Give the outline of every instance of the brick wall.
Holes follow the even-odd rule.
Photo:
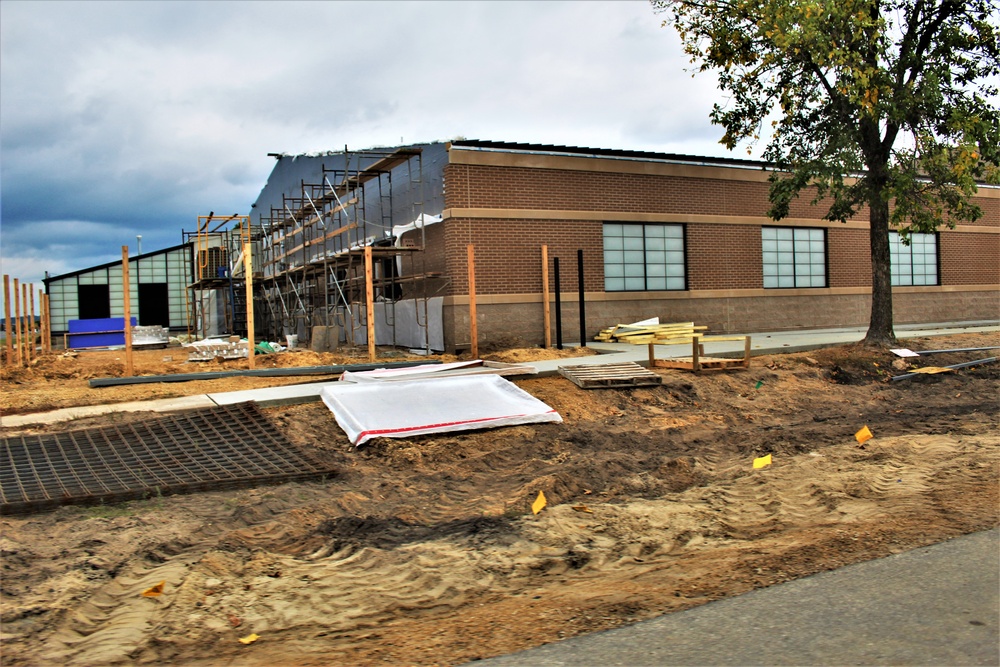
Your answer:
[[[941,271],[940,279],[943,285],[967,285],[1000,284],[1000,234],[985,234],[970,233],[958,234],[945,231],[939,235],[939,252]]]
[[[759,288],[763,283],[760,227],[741,225],[723,225],[689,224],[686,229],[687,262],[688,270],[688,286],[690,290]]]
[[[663,320],[696,321],[720,332],[748,332],[808,327],[865,326],[869,319],[871,274],[866,209],[848,224],[822,222],[825,207],[810,205],[811,195],[806,192],[792,204],[790,215],[799,224],[827,228],[828,288],[812,290],[762,290],[761,224],[785,224],[766,220],[768,184],[757,172],[730,171],[727,178],[641,173],[628,173],[453,163],[445,166],[445,207],[451,210],[433,243],[443,240],[438,261],[451,280],[445,294],[462,300],[468,294],[467,245],[474,244],[481,342],[493,337],[518,337],[537,344],[543,340],[541,296],[541,245],[548,245],[549,258],[560,258],[566,340],[577,340],[577,249],[584,252],[585,292],[602,297],[587,302],[588,335],[607,325],[658,316]],[[996,319],[1000,311],[1000,199],[977,198],[985,217],[961,231],[940,231],[941,286],[893,293],[897,323]],[[650,215],[671,216],[669,220],[685,220],[688,291],[681,293],[604,293],[602,226],[605,220],[648,222]],[[455,342],[468,341],[467,305],[446,304],[446,339]],[[494,212],[553,211],[553,215],[481,217],[462,213],[460,209],[490,209]],[[993,229],[981,234],[968,231],[974,225]],[[968,291],[954,290],[958,286],[976,286]],[[550,290],[555,287],[550,265]],[[718,297],[711,292],[735,292]]]
[[[764,215],[768,207],[768,182],[717,180],[689,177],[572,171],[568,170],[450,164],[445,169],[446,190],[445,208],[497,208],[682,213],[717,215]],[[790,213],[792,217],[822,218],[827,208],[809,204],[813,196],[806,192],[793,202]]]

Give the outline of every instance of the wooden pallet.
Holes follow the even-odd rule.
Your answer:
[[[713,337],[703,337],[695,334],[691,339],[692,349],[692,356],[668,359],[656,359],[654,353],[654,342],[649,342],[649,367],[654,368],[666,368],[686,370],[690,370],[697,374],[703,372],[742,369],[748,369],[750,364],[751,336]],[[730,358],[708,357],[704,356],[704,344],[705,342],[744,340],[744,356],[740,358]]]
[[[557,369],[559,373],[583,389],[606,388],[615,388],[660,385],[663,377],[633,362],[622,362],[609,364],[562,366]]]

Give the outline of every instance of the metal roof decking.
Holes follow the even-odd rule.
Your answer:
[[[91,429],[3,438],[0,465],[0,514],[22,514],[69,504],[85,504],[142,498],[154,494],[189,493],[313,478],[336,472],[290,443],[252,402],[183,412],[175,415]]]

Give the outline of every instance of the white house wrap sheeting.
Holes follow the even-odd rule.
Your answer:
[[[401,438],[424,434],[488,428],[538,422],[562,422],[561,416],[549,406],[498,375],[476,375],[449,378],[381,383],[338,383],[325,386],[321,392],[322,401],[332,410],[338,423],[356,447],[374,437],[392,437]]]

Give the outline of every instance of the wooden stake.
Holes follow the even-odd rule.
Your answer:
[[[23,357],[25,365],[29,365],[31,361],[31,351],[28,342],[29,326],[27,309],[29,301],[28,296],[28,284],[21,283],[22,295],[22,324],[23,330],[21,339],[24,350]]]
[[[16,361],[19,366],[23,365],[23,355],[21,329],[21,320],[20,297],[19,282],[16,277],[13,282],[14,300],[14,322],[15,336],[14,345],[16,352]]]
[[[129,250],[128,246],[122,246],[122,275],[124,310],[124,326],[125,342],[126,372],[125,374],[128,378],[134,374],[134,369],[132,343],[131,310],[129,271],[129,258],[128,254]]]
[[[44,354],[51,352],[51,338],[48,333],[49,322],[48,321],[48,309],[47,296],[42,289],[38,289],[39,301],[39,315],[40,321],[39,325],[40,337],[41,353]]]
[[[543,304],[544,347],[547,349],[551,347],[550,307],[548,257],[547,245],[542,245],[542,282]]]
[[[249,369],[255,369],[255,341],[254,318],[251,243],[247,242],[243,247],[246,296],[246,305],[248,352]]]
[[[367,341],[370,361],[374,362],[376,358],[376,347],[374,307],[373,278],[373,267],[372,250],[371,246],[366,246],[364,254],[365,270],[366,298],[367,332]]]
[[[9,366],[13,360],[13,348],[14,350],[11,320],[10,285],[10,280],[9,275],[3,274],[4,292],[5,328],[5,334],[6,362]]]
[[[35,314],[34,289],[33,283],[29,283],[28,288],[28,295],[30,299],[30,304],[28,322],[28,354],[29,364],[31,359],[35,354],[35,333],[36,329]]]
[[[476,300],[475,273],[475,266],[474,245],[469,243],[467,247],[468,267],[469,295],[469,305],[471,354],[474,359],[478,359],[479,355],[478,346],[478,330]]]

